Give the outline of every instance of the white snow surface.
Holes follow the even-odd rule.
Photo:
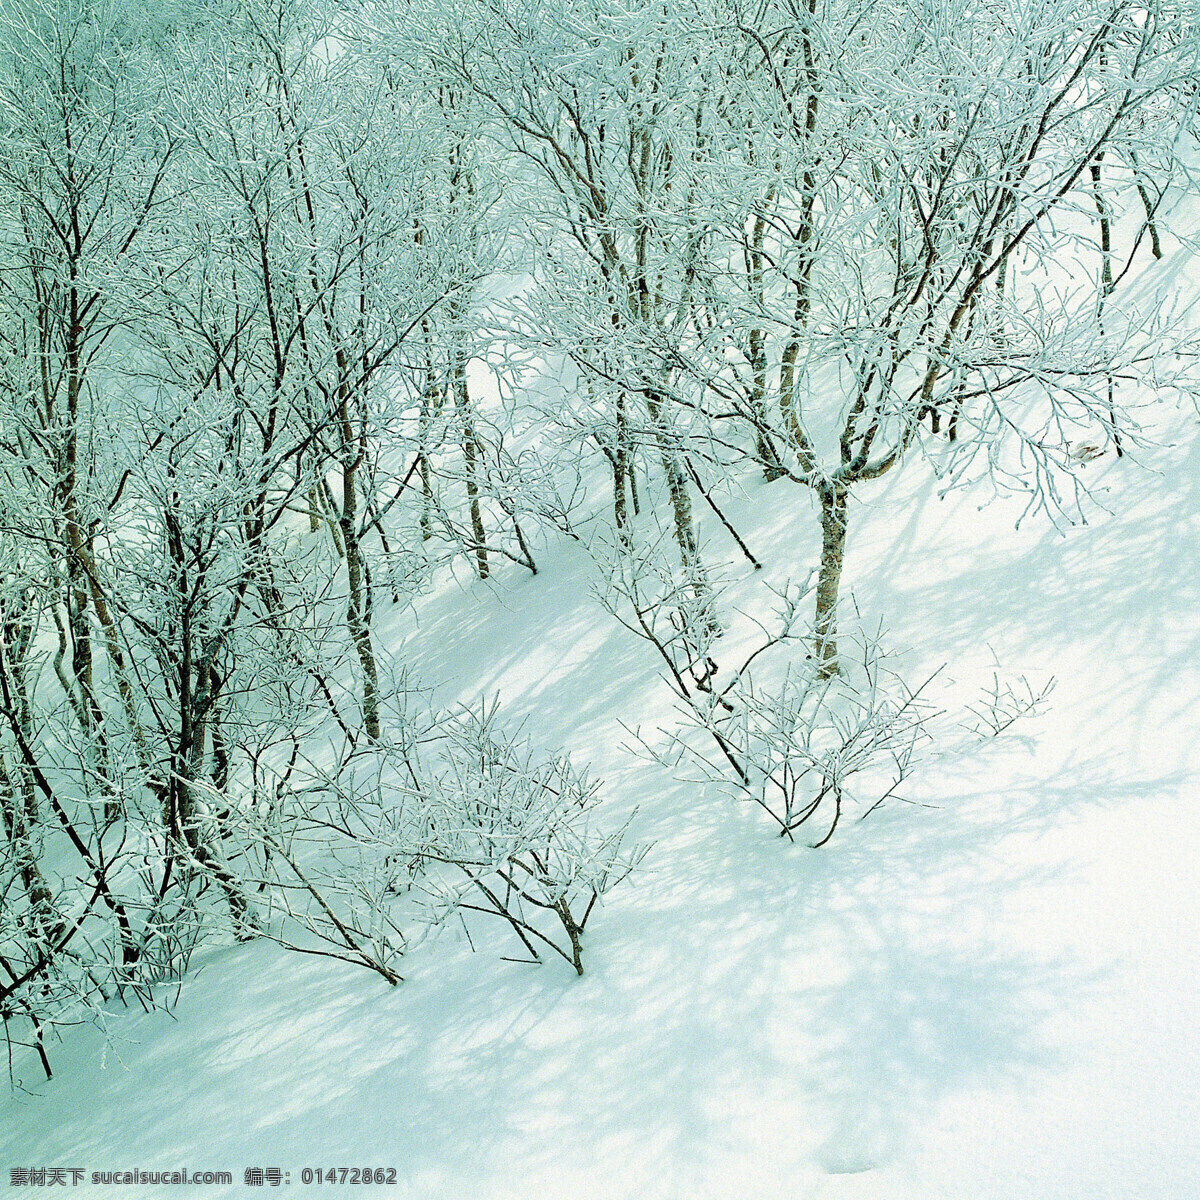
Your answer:
[[[83,1026],[52,1049],[56,1078],[43,1082],[32,1058],[13,1063],[21,1088],[0,1095],[0,1167],[56,1165],[98,1170],[232,1170],[235,1186],[171,1189],[185,1195],[257,1195],[275,1190],[243,1187],[245,1166],[285,1168],[296,1195],[303,1167],[396,1166],[399,1184],[365,1190],[390,1197],[896,1200],[1182,1200],[1200,1194],[1200,988],[1200,437],[1195,415],[1179,414],[1164,445],[1118,462],[1110,454],[1079,469],[1097,498],[1086,523],[1061,531],[1035,516],[1014,528],[1021,504],[962,490],[940,500],[919,463],[861,491],[853,512],[846,580],[867,623],[882,619],[904,675],[915,682],[942,664],[945,695],[977,693],[998,663],[1005,674],[1059,680],[1046,711],[979,755],[928,762],[903,795],[860,822],[853,811],[824,850],[782,842],[759,811],[633,757],[624,726],[667,723],[672,700],[649,649],[619,627],[589,595],[587,558],[565,538],[543,546],[538,578],[505,566],[491,584],[449,575],[411,611],[380,618],[381,639],[446,701],[493,697],[539,741],[592,763],[616,819],[637,805],[636,836],[655,842],[634,880],[611,893],[588,926],[584,977],[560,961],[538,967],[503,961],[503,938],[472,948],[450,932],[407,955],[397,989],[368,972],[254,943],[205,952],[172,1013],[113,1010],[107,1034]],[[784,482],[746,484],[727,511],[778,581],[812,566],[818,523],[804,492]],[[163,1196],[164,1187],[108,1188],[124,1197]],[[748,571],[740,597],[752,605],[762,583]],[[350,1185],[313,1187],[316,1194],[363,1195]],[[706,511],[705,534],[724,536]]]

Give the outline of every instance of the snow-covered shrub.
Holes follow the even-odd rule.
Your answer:
[[[775,685],[760,684],[749,667],[739,671],[722,690],[695,694],[682,711],[682,727],[668,735],[676,763],[686,759],[699,765],[703,776],[732,789],[736,795],[760,806],[779,826],[781,836],[792,838],[799,827],[813,821],[825,831],[813,845],[820,847],[830,839],[848,802],[868,799],[873,807],[890,797],[908,775],[921,746],[933,740],[930,724],[937,711],[923,698],[924,686],[912,689],[885,665],[872,642],[859,642],[857,659],[849,660],[850,638],[843,639],[840,674],[827,677],[814,657],[790,661]],[[697,744],[687,731],[703,730],[710,738]]]
[[[562,754],[538,755],[520,733],[503,729],[495,702],[453,714],[404,711],[385,727],[381,742],[350,749],[331,766],[319,769],[291,755],[284,770],[261,773],[255,791],[227,807],[223,822],[251,859],[263,910],[263,931],[285,947],[363,965],[396,984],[400,956],[430,930],[456,915],[477,911],[502,918],[536,960],[540,948],[556,951],[582,974],[582,934],[598,899],[629,875],[644,849],[623,847],[628,823],[604,830],[593,824],[599,786]]]
[[[399,881],[396,829],[398,815],[385,799],[381,779],[388,774],[389,755],[373,746],[361,751],[348,744],[330,766],[319,767],[301,757],[297,741],[275,767],[268,761],[256,760],[249,788],[226,799],[218,821],[248,864],[244,872],[256,888],[262,933],[287,949],[340,960],[368,968],[393,985],[402,980],[396,967],[409,942],[394,910]]]
[[[599,803],[598,784],[562,754],[537,755],[527,743],[503,732],[498,723],[495,703],[465,710],[448,723],[442,760],[427,814],[428,857],[451,867],[451,877],[435,884],[432,890],[445,911],[474,911],[496,915],[506,921],[535,960],[539,943],[562,956],[582,975],[582,934],[598,899],[629,876],[645,852],[645,846],[624,847],[629,821],[607,831],[593,825],[592,816]]]
[[[603,537],[594,537],[589,548],[605,582],[596,595],[601,605],[627,629],[650,644],[665,664],[672,688],[687,699],[694,691],[709,692],[717,666],[712,654],[722,632],[718,617],[718,601],[724,581],[710,574],[703,589],[697,589],[669,564],[667,537],[660,529],[647,536],[639,529],[614,543],[606,543]]]
[[[784,837],[794,840],[801,825],[820,830],[814,848],[827,844],[849,806],[858,805],[864,816],[892,798],[920,761],[963,752],[1008,730],[1015,722],[1038,714],[1055,683],[1052,679],[1040,687],[1022,676],[1013,681],[995,673],[991,684],[952,721],[929,696],[940,668],[914,688],[892,665],[878,635],[845,630],[840,642],[837,673],[829,673],[815,629],[803,612],[810,585],[787,586],[777,593],[778,606],[772,626],[753,620],[758,632],[732,668],[677,584],[643,564],[630,561],[610,574],[603,601],[617,619],[652,645],[667,667],[662,679],[676,692],[678,721],[653,740],[633,731],[641,750],[676,774],[720,787],[761,807]]]
[[[839,654],[839,672],[829,674],[801,608],[811,589],[807,584],[782,589],[773,630],[760,625],[761,635],[733,671],[718,661],[717,643],[702,614],[687,603],[688,595],[663,574],[629,558],[609,572],[604,604],[621,623],[650,643],[667,666],[664,678],[678,696],[679,723],[656,746],[637,738],[656,760],[674,771],[688,764],[706,782],[716,783],[762,807],[788,839],[806,822],[829,822],[816,846],[829,841],[847,802],[858,798],[857,785],[863,784],[875,805],[885,800],[908,774],[918,747],[931,740],[929,724],[935,713],[922,696],[925,685],[912,690],[899,675],[887,668],[876,639],[846,637]]]

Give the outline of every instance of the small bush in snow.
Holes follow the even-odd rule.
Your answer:
[[[447,727],[443,760],[428,812],[429,856],[450,867],[454,878],[441,884],[438,897],[449,910],[489,913],[505,920],[532,956],[539,959],[539,944],[563,957],[582,975],[582,935],[597,901],[630,874],[646,848],[623,848],[629,822],[605,832],[592,826],[592,815],[599,802],[598,785],[561,753],[539,756],[498,729],[495,704],[460,714]]]
[[[823,846],[835,831],[848,801],[858,798],[856,784],[868,785],[873,807],[891,797],[909,773],[920,745],[932,740],[929,723],[936,712],[923,698],[924,685],[914,690],[883,666],[872,644],[862,644],[860,660],[850,663],[848,637],[841,646],[841,674],[827,677],[813,658],[791,663],[776,686],[760,686],[749,669],[739,671],[722,690],[699,695],[683,709],[683,729],[670,735],[678,756],[699,763],[706,778],[718,781],[759,806],[778,824],[781,836],[792,838],[801,825],[820,822],[825,831],[813,846]],[[704,730],[719,750],[695,747],[685,733],[688,728]]]
[[[495,703],[452,715],[435,714],[418,723],[407,713],[378,744],[351,751],[329,771],[310,768],[306,782],[292,779],[296,763],[251,801],[235,806],[230,818],[255,864],[259,890],[267,904],[266,932],[286,947],[361,964],[396,984],[400,957],[428,929],[471,911],[501,917],[534,959],[551,949],[582,974],[582,935],[598,899],[629,875],[643,851],[623,849],[628,822],[608,831],[597,828],[591,819],[599,802],[598,785],[561,754],[537,755],[521,736],[502,730]]]
[[[690,766],[702,782],[716,784],[761,807],[789,840],[805,825],[822,830],[813,847],[828,843],[849,803],[867,804],[865,815],[894,796],[921,756],[949,735],[993,738],[1024,717],[1036,714],[1054,682],[1039,690],[1022,677],[1015,685],[995,678],[991,689],[967,710],[972,720],[955,731],[937,726],[941,714],[925,695],[935,674],[915,689],[888,666],[877,639],[843,633],[835,673],[830,672],[801,609],[808,587],[784,588],[773,629],[763,626],[755,645],[732,670],[717,661],[716,641],[685,603],[680,587],[642,564],[629,563],[610,573],[605,605],[626,627],[652,644],[669,669],[663,677],[678,695],[679,724],[665,731],[666,743],[653,746],[634,734],[652,757],[673,771]]]

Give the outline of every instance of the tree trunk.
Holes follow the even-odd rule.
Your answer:
[[[367,600],[360,543],[357,527],[356,486],[357,458],[344,464],[341,527],[347,567],[348,591],[347,624],[359,661],[362,674],[362,709],[364,729],[370,739],[378,741],[381,733],[378,700],[378,672],[367,617]],[[354,445],[347,445],[346,452],[354,454]]]
[[[466,370],[466,355],[456,346],[453,355],[451,383],[455,406],[461,423],[462,445],[465,466],[466,486],[479,579],[487,579],[490,573],[486,546],[486,533],[482,519],[478,483],[478,462],[481,455],[472,412]]]
[[[618,535],[624,545],[628,545],[629,541],[626,480],[629,466],[627,448],[627,402],[624,392],[620,392],[616,401],[616,437],[611,459],[613,474],[614,520]]]
[[[3,756],[0,752],[0,831],[6,834],[13,851],[20,876],[28,897],[35,927],[47,945],[53,945],[61,936],[64,928],[61,918],[56,914],[51,891],[42,873],[33,848],[33,830],[37,822],[37,808],[36,799],[18,764],[11,773]],[[13,784],[13,774],[18,775],[19,783]]]
[[[1105,335],[1105,305],[1115,286],[1112,270],[1112,215],[1103,190],[1102,167],[1104,156],[1102,152],[1097,154],[1090,168],[1094,198],[1098,213],[1101,238],[1101,284],[1098,305],[1098,319],[1101,335]],[[1110,371],[1107,375],[1107,399],[1109,418],[1109,430],[1117,458],[1122,457],[1124,452],[1116,419],[1113,376]]]
[[[675,538],[679,547],[684,574],[694,593],[707,635],[716,635],[719,631],[712,591],[705,574],[701,560],[686,476],[681,465],[681,454],[667,430],[661,401],[647,391],[646,397],[647,407],[654,426],[671,505]]]
[[[819,673],[822,678],[829,678],[839,672],[837,637],[837,604],[844,558],[846,535],[847,508],[845,487],[824,483],[818,491],[821,504],[822,548],[816,600],[814,655],[818,662]]]
[[[181,623],[182,641],[179,674],[180,720],[178,742],[174,755],[174,768],[168,791],[168,827],[172,835],[186,846],[192,860],[215,879],[229,907],[238,941],[248,940],[257,934],[257,921],[240,884],[233,874],[218,847],[212,845],[202,829],[200,809],[203,795],[196,784],[204,775],[208,721],[212,705],[212,674],[209,667],[193,663],[190,623],[186,615]]]

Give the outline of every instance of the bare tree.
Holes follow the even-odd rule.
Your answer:
[[[689,13],[654,9],[634,14],[593,6],[551,7],[499,2],[480,6],[476,24],[457,30],[436,56],[443,71],[482,100],[520,164],[535,167],[536,175],[513,168],[524,185],[529,225],[545,243],[535,270],[540,289],[526,304],[519,325],[534,342],[565,353],[581,374],[580,402],[553,417],[599,448],[611,470],[614,520],[621,533],[653,493],[636,479],[646,460],[656,463],[684,576],[699,595],[710,595],[693,510],[689,466],[692,430],[687,408],[671,403],[677,366],[661,349],[676,342],[685,327],[692,280],[690,262],[703,232],[692,211],[703,204],[692,176],[705,77],[696,63]]]
[[[1091,428],[1116,438],[1120,404],[1107,385],[1134,381],[1165,348],[1161,327],[1103,306],[1113,276],[1071,270],[1063,239],[1085,246],[1094,232],[1077,216],[1104,157],[1129,163],[1128,188],[1139,187],[1137,150],[1146,155],[1148,114],[1161,124],[1155,153],[1162,157],[1190,111],[1179,86],[1194,71],[1194,46],[1185,14],[1163,5],[1038,3],[1016,24],[989,10],[805,3],[761,7],[717,6],[712,21],[738,48],[727,70],[724,144],[741,152],[711,177],[728,210],[697,273],[695,339],[663,353],[685,361],[692,386],[679,388],[676,403],[701,406],[712,421],[751,427],[759,462],[808,486],[819,502],[822,540],[814,641],[826,673],[837,671],[837,611],[851,494],[920,449],[950,471],[949,449],[963,457],[982,452],[1006,484],[1027,488],[1037,503],[1055,504],[1054,472],[1068,464],[1069,438]],[[1006,470],[1000,445],[1016,439],[1023,468]],[[764,372],[774,379],[772,404],[764,405]],[[1056,279],[1070,300],[1047,302]],[[1106,241],[1107,209],[1100,200],[1101,242]],[[728,269],[733,253],[743,255],[743,269]]]
[[[425,183],[421,139],[403,107],[407,98],[371,75],[367,61],[337,43],[330,17],[312,6],[282,0],[249,7],[238,40],[217,29],[196,50],[190,69],[195,85],[182,100],[193,134],[189,151],[206,177],[204,225],[229,224],[228,248],[245,247],[246,259],[226,282],[224,371],[249,402],[265,441],[261,452],[278,466],[290,459],[303,480],[316,527],[327,521],[345,568],[347,629],[358,664],[362,726],[370,738],[379,737],[379,664],[371,632],[372,587],[363,538],[373,529],[386,536],[374,469],[379,463],[378,437],[395,429],[399,405],[406,399],[399,354],[448,289],[436,267],[437,246],[414,236],[414,218]],[[251,517],[256,544],[267,533],[261,499]]]
[[[0,361],[7,411],[7,473],[34,501],[26,510],[21,533],[45,550],[46,584],[59,594],[49,608],[58,631],[57,674],[79,721],[102,761],[109,734],[97,692],[93,631],[98,629],[122,697],[125,718],[134,723],[128,672],[113,620],[103,565],[96,552],[97,533],[118,496],[121,481],[104,460],[105,382],[96,372],[103,352],[119,334],[130,298],[127,282],[129,260],[160,221],[168,190],[164,183],[178,141],[167,129],[145,58],[146,33],[134,8],[52,1],[4,6],[5,81],[0,90],[0,192],[3,196]]]

